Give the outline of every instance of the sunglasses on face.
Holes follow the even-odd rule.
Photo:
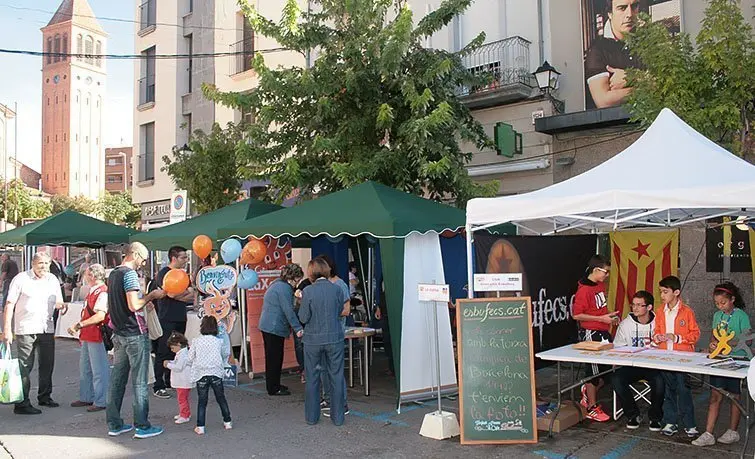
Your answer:
[[[606,274],[609,274],[610,271],[606,269],[602,268],[594,268],[597,270],[602,272]]]

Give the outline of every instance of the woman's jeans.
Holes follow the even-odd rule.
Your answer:
[[[84,402],[91,403],[99,407],[107,407],[107,395],[108,391],[110,374],[109,363],[107,356],[107,352],[102,342],[95,342],[81,341],[80,360],[80,375],[79,400]]]
[[[696,427],[694,415],[694,405],[688,380],[683,373],[664,371],[663,376],[665,383],[665,394],[663,406],[663,423],[668,424],[679,425],[681,420],[681,427],[686,428],[691,428]]]
[[[231,415],[224,392],[223,382],[221,378],[209,375],[201,378],[197,383],[198,400],[197,419],[197,427],[205,427],[206,409],[208,401],[210,388],[212,388],[217,402],[220,408],[222,416],[224,422],[231,422]]]
[[[328,383],[330,387],[325,387],[325,392],[331,394],[330,413],[333,424],[340,426],[344,423],[345,406],[344,402],[345,398],[344,362],[344,350],[343,341],[335,343],[321,345],[305,344],[304,349],[306,385],[305,394],[305,419],[308,424],[315,424],[319,421],[320,415],[321,372],[326,372],[328,376]],[[342,385],[339,381],[344,381]]]

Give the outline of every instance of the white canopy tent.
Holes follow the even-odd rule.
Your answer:
[[[472,199],[467,206],[467,245],[469,286],[473,285],[472,252],[472,235],[474,231],[510,222],[516,225],[521,232],[539,235],[549,235],[571,230],[598,232],[630,227],[672,227],[723,216],[755,216],[755,166],[732,154],[697,132],[668,109],[664,109],[641,137],[625,150],[591,170],[570,179],[530,193],[512,196]]]

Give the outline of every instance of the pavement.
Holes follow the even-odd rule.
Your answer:
[[[507,457],[528,458],[613,459],[638,457],[687,458],[718,456],[737,457],[742,443],[701,448],[690,445],[690,440],[681,435],[670,438],[648,431],[646,426],[634,431],[627,430],[622,421],[598,424],[586,421],[550,438],[541,431],[539,443],[532,445],[460,445],[458,437],[442,441],[428,439],[419,435],[423,417],[438,405],[432,403],[403,405],[400,415],[395,409],[396,394],[394,380],[384,375],[386,361],[381,352],[376,352],[370,397],[365,397],[359,385],[348,391],[351,413],[342,427],[333,426],[328,418],[322,418],[318,425],[310,426],[304,422],[304,388],[297,375],[285,375],[284,382],[294,393],[289,397],[267,396],[262,378],[252,380],[240,375],[240,387],[226,389],[234,425],[233,430],[223,431],[219,410],[211,395],[207,415],[207,434],[201,437],[193,433],[193,423],[175,425],[172,421],[177,411],[177,401],[150,398],[150,421],[165,426],[164,435],[140,441],[126,435],[114,438],[108,437],[104,412],[92,413],[68,405],[78,398],[78,343],[72,340],[57,339],[53,398],[62,405],[58,408],[43,408],[43,414],[36,416],[14,416],[11,406],[0,406],[0,458],[33,459],[56,457],[94,458],[159,457],[197,458],[208,457],[249,458],[306,458],[335,457],[414,458],[486,458]],[[556,381],[554,368],[546,368],[537,371],[538,393],[542,396],[555,393]],[[693,392],[698,426],[704,423],[709,391],[697,387]],[[131,394],[128,388],[123,407],[123,416],[127,423],[131,415]],[[723,433],[727,422],[728,405],[724,405],[716,434]],[[457,401],[444,399],[444,410],[457,412]],[[36,371],[32,376],[32,400],[36,400]],[[752,457],[755,446],[751,441],[746,456]],[[610,399],[602,401],[607,411],[610,406]],[[196,392],[192,396],[193,411],[196,403]]]

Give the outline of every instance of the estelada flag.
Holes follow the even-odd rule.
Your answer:
[[[679,230],[670,231],[623,231],[610,233],[611,251],[611,272],[609,278],[608,306],[611,311],[619,311],[622,318],[631,312],[631,306],[632,298],[637,291],[645,290],[651,293],[655,299],[654,311],[660,311],[660,292],[658,284],[660,280],[667,276],[672,275],[678,276],[679,236]]]

